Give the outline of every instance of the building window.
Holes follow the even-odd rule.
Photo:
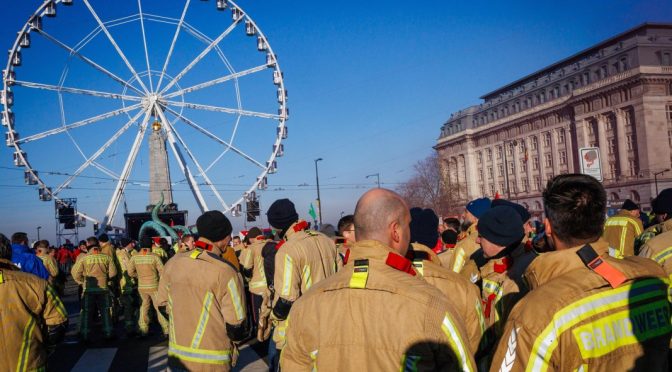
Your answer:
[[[663,52],[661,55],[661,65],[664,66],[672,66],[672,53],[668,52]]]
[[[559,161],[560,165],[566,165],[567,163],[567,156],[566,151],[560,151],[559,154]]]
[[[490,195],[493,195],[494,197],[495,193],[495,188],[494,184],[491,184],[490,187]]]
[[[486,186],[482,185],[481,184],[480,189],[481,196],[484,196],[485,194],[485,187]]]
[[[533,190],[536,191],[540,191],[541,189],[541,180],[540,176],[534,176],[533,180],[534,180],[533,186]]]
[[[483,180],[483,175],[481,171],[479,171],[478,174],[478,180],[481,181]]]
[[[543,136],[544,136],[544,146],[546,147],[550,147],[551,145],[551,136],[550,132],[545,132]]]
[[[610,179],[615,179],[615,163],[610,163],[609,166],[609,171]]]
[[[538,140],[536,136],[533,136],[531,139],[531,144],[532,150],[537,150],[538,146]]]
[[[634,176],[637,174],[636,165],[635,161],[632,159],[630,159],[628,163],[629,163],[629,174],[630,176]]]
[[[528,192],[529,186],[529,180],[527,178],[523,178],[521,181],[521,185],[523,193],[524,192]]]
[[[552,157],[550,153],[546,154],[545,153],[544,159],[545,157],[545,166],[548,167],[552,167]]]
[[[560,95],[560,87],[556,85],[553,89],[553,96],[554,98],[558,98]]]
[[[557,135],[558,133],[558,144],[564,144],[565,140],[565,132],[563,128],[559,129]]]
[[[514,172],[514,162],[509,162],[508,165],[508,170],[510,174],[513,174]]]
[[[497,149],[497,158],[498,160],[502,158],[503,156],[503,151],[502,146],[498,146]]]
[[[487,159],[488,161],[492,161],[492,151],[491,149],[487,149],[486,155],[487,153]]]
[[[533,170],[538,170],[539,168],[539,158],[537,157],[533,157]]]
[[[600,69],[600,73],[602,78],[606,78],[608,75],[608,68],[606,64],[604,65],[602,65]]]
[[[504,175],[504,168],[503,164],[498,164],[498,174],[500,177]]]
[[[510,143],[509,146],[508,144],[506,149],[507,153],[507,156],[512,156],[513,154],[513,147]]]
[[[614,154],[615,146],[615,138],[614,140],[613,138],[608,140],[608,154]]]
[[[629,150],[633,150],[633,137],[632,135],[628,135],[627,137],[626,135],[626,141],[627,149]]]
[[[627,57],[622,57],[619,62],[620,62],[621,71],[625,71],[629,69],[629,65]]]
[[[493,178],[493,169],[492,167],[488,167],[488,178],[491,179]]]
[[[499,186],[500,188],[500,190],[502,193],[506,191],[504,182],[500,182]]]

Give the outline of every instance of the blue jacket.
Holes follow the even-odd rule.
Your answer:
[[[31,252],[28,247],[20,244],[12,243],[12,257],[11,261],[24,272],[33,274],[45,280],[49,278],[49,273],[45,267],[41,259]]]

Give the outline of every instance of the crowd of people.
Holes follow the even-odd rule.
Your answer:
[[[228,370],[237,363],[238,345],[253,338],[267,345],[269,370],[385,370],[542,371],[635,370],[668,371],[670,362],[672,247],[672,189],[663,190],[652,202],[652,214],[643,214],[637,204],[627,199],[617,214],[608,218],[605,188],[596,180],[587,175],[571,174],[554,177],[543,190],[544,216],[533,216],[521,205],[508,200],[479,198],[466,203],[462,216],[441,218],[431,209],[412,207],[397,193],[379,187],[362,194],[352,215],[343,216],[337,224],[312,228],[297,213],[290,199],[277,199],[266,212],[270,228],[253,227],[241,235],[234,235],[231,223],[223,213],[209,210],[196,220],[197,234],[183,236],[171,246],[161,237],[139,241],[124,238],[114,244],[105,234],[82,241],[76,249],[53,250],[46,241],[39,241],[31,250],[25,233],[0,238],[0,300],[2,304],[0,369],[5,370],[44,369],[48,349],[62,340],[68,317],[60,297],[67,272],[80,287],[81,310],[78,334],[82,342],[91,342],[94,317],[101,316],[103,338],[116,338],[114,323],[122,320],[127,336],[147,337],[154,319],[162,337],[168,340],[168,364],[172,371]]]

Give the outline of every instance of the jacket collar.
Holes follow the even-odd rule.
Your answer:
[[[286,233],[285,234],[285,239],[283,240],[287,241],[291,240],[294,238],[299,236],[298,233],[303,231],[308,228],[307,222],[303,220],[298,220],[298,221],[294,223],[288,228]]]
[[[204,248],[199,246],[200,245],[204,245],[213,248],[205,249],[203,250],[205,250],[210,252],[218,256],[221,256],[222,252],[220,249],[215,246],[213,242],[204,237],[200,237],[196,243],[195,241],[195,247],[198,248],[202,249]],[[153,246],[152,250],[156,249]]]
[[[581,249],[584,245],[574,247],[558,251],[549,252],[541,254],[533,260],[525,272],[524,276],[531,290],[544,284],[570,271],[586,267],[577,254],[578,250]],[[604,256],[608,255],[609,243],[605,240],[601,238],[596,241],[589,244],[596,252],[600,256]]]
[[[439,262],[438,257],[434,251],[428,247],[420,243],[415,242],[411,244],[414,252],[418,252],[425,253],[418,256],[423,256],[422,260],[426,261],[429,260],[427,261]]]
[[[17,271],[20,269],[15,265],[9,260],[5,259],[0,259],[0,269],[7,269],[15,271]]]
[[[16,254],[16,252],[23,253],[29,253],[30,251],[29,247],[28,246],[16,243],[12,243],[11,245],[13,252],[13,254]]]

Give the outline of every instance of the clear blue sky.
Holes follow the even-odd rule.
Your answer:
[[[260,194],[263,213],[273,200],[287,196],[294,201],[301,216],[305,219],[310,202],[316,198],[314,158],[325,159],[319,163],[324,222],[336,224],[342,212],[351,213],[360,194],[375,184],[375,177],[366,179],[368,174],[379,173],[384,187],[394,188],[413,174],[412,165],[431,153],[442,123],[455,111],[479,102],[478,96],[644,22],[672,22],[672,3],[668,0],[636,1],[499,2],[479,1],[464,2],[448,1],[265,1],[241,0],[237,3],[259,24],[278,56],[289,94],[289,137],[285,142],[285,156],[278,159],[278,173],[269,177],[269,189]],[[34,235],[38,225],[44,237],[55,238],[53,203],[39,202],[36,189],[24,185],[22,172],[12,169],[12,151],[3,145],[0,151],[0,231],[8,235],[20,229]],[[55,85],[67,61],[55,48],[34,34],[34,47],[25,53],[25,62],[16,75]],[[17,103],[26,113],[17,119],[16,129],[24,135],[40,131],[29,127],[60,118],[54,94],[41,93],[30,96],[25,89],[17,92]],[[47,171],[73,172],[82,161],[63,138],[37,145],[27,151],[35,169]],[[84,212],[98,211],[106,207],[113,185],[103,173],[93,171],[65,196],[78,197]],[[11,47],[17,32],[41,1],[5,1],[5,15],[0,26],[0,41],[5,51]],[[68,40],[79,40],[94,27],[86,14],[59,8],[58,18],[46,22],[48,30]],[[230,16],[197,10],[205,6],[194,0],[190,21],[212,39],[230,22]],[[254,129],[265,124],[253,123],[239,131],[236,141],[263,160],[271,153],[272,137],[258,137]],[[90,79],[87,70],[72,62],[66,85],[112,91],[114,86],[94,72]],[[274,95],[272,85],[252,80],[240,82],[245,107],[266,104],[263,93]],[[252,175],[224,162],[219,176],[212,180],[239,193]],[[68,117],[76,120],[116,108],[93,100],[69,106]],[[153,70],[159,68],[173,31],[168,27],[149,43]],[[89,154],[112,135],[111,128],[80,131],[84,151]],[[250,60],[261,58],[249,44],[248,53],[235,53],[233,37],[230,50],[221,45],[237,70],[259,65]],[[91,0],[105,20],[137,12],[135,1],[127,1],[129,8],[104,6],[102,0]],[[145,185],[129,186],[128,211],[143,211],[147,200]],[[194,223],[198,214],[183,182],[174,195],[181,207],[190,209],[190,223]],[[120,72],[125,71],[112,50],[90,49],[91,53]],[[173,17],[179,16],[181,1],[143,1],[147,9],[160,4]],[[185,82],[194,83],[227,73],[220,69],[195,71]],[[173,75],[191,59],[187,45],[175,56]],[[105,164],[118,169],[126,156],[121,145],[118,154],[111,150]],[[137,40],[138,23],[113,32],[116,37]],[[217,157],[204,142],[188,136],[205,156]],[[143,57],[132,60],[138,71],[146,70]],[[130,178],[146,182],[148,175],[136,174]],[[236,228],[243,227],[243,218],[233,219]],[[137,161],[147,163],[146,154],[141,152]],[[90,234],[90,223],[79,238]],[[180,181],[180,175],[173,171],[173,181]],[[95,41],[105,44],[101,34]],[[55,183],[64,179],[52,176]],[[128,44],[129,50],[141,50]]]

